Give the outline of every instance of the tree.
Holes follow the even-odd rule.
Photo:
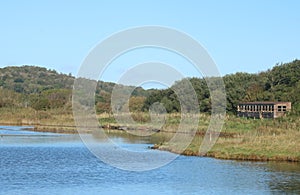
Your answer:
[[[130,96],[129,104],[129,108],[131,112],[141,112],[143,108],[144,104],[146,98],[145,97],[137,96],[132,96],[131,98]]]
[[[21,94],[19,93],[17,93],[11,90],[5,89],[1,89],[0,87],[0,107],[21,107],[22,105],[21,98]]]

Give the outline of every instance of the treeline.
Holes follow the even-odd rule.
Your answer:
[[[70,74],[68,75],[44,68],[32,66],[24,66],[20,67],[8,67],[0,69],[0,107],[30,107],[36,110],[58,109],[59,108],[71,112],[72,88],[74,81],[74,77]],[[292,62],[283,64],[278,64],[273,68],[269,70],[255,74],[241,73],[230,74],[223,77],[226,89],[227,109],[228,112],[235,113],[238,102],[245,101],[291,101],[293,106],[293,113],[300,114],[300,61],[296,60]],[[95,93],[95,106],[98,113],[108,113],[112,111],[111,104],[111,95],[115,85],[125,91],[133,91],[130,98],[129,103],[130,110],[134,112],[141,112],[148,111],[151,106],[157,102],[163,104],[167,112],[180,112],[180,103],[174,89],[179,89],[186,80],[182,80],[174,83],[171,88],[161,90],[155,89],[146,90],[140,87],[118,85],[114,83],[98,81]],[[209,113],[211,110],[211,102],[210,93],[205,78],[188,78],[194,89],[197,95],[200,111]],[[188,91],[185,96],[192,96]],[[120,99],[125,98],[120,95]],[[215,83],[216,87],[219,84]],[[210,81],[214,79],[210,78]]]
[[[223,77],[226,90],[226,108],[229,113],[236,113],[236,107],[239,102],[250,101],[292,101],[293,113],[300,114],[300,60],[296,60],[292,62],[283,64],[278,64],[272,69],[256,74],[252,74],[239,72],[234,74],[230,74]],[[155,102],[159,102],[163,103],[168,112],[176,112],[180,110],[180,105],[172,88],[184,81],[178,81],[169,89],[161,90],[157,90],[151,93],[145,100],[144,109],[148,109],[150,105]],[[211,103],[210,92],[205,78],[188,78],[197,94],[201,112],[211,112]],[[211,82],[213,78],[206,78]],[[187,96],[192,94],[186,94]]]
[[[298,112],[299,115],[300,113],[300,63],[299,59],[289,63],[282,64],[278,64],[273,68],[264,72],[256,74],[238,73],[231,75],[227,75],[223,78],[226,85],[227,101],[227,107],[228,111],[235,111],[236,106],[238,102],[243,101],[291,101],[293,108],[294,112]]]

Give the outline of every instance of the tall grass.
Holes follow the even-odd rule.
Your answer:
[[[300,121],[298,116],[292,116],[276,119],[267,119],[259,120],[240,118],[231,115],[227,115],[222,131],[222,133],[213,148],[205,155],[220,158],[229,159],[252,160],[272,160],[295,161],[300,161]],[[203,138],[203,134],[197,134],[189,146],[183,153],[187,155],[200,155],[199,151]],[[208,116],[203,116],[200,120],[198,131],[206,131],[208,126],[210,117]],[[166,142],[157,146],[158,147],[164,150],[169,150],[173,152],[177,152],[169,145],[167,140]]]

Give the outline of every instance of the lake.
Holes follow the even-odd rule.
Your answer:
[[[148,171],[137,172],[121,170],[104,163],[92,154],[85,146],[78,135],[47,133],[29,131],[20,127],[0,126],[0,194],[116,194],[272,194],[281,193],[300,194],[300,164],[283,162],[256,162],[221,160],[211,158],[179,156],[173,161],[162,167]],[[122,136],[111,136],[111,140],[123,147],[130,148],[136,148],[140,151],[149,151],[150,142],[143,140],[135,141]],[[164,152],[151,150],[150,152]],[[123,156],[124,160],[129,156]]]

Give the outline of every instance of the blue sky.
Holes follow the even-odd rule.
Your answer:
[[[238,72],[249,72],[254,73],[266,70],[273,67],[276,63],[287,62],[300,58],[300,15],[299,11],[300,1],[284,1],[278,0],[254,1],[205,1],[153,0],[149,1],[135,0],[78,1],[74,0],[58,1],[54,0],[36,1],[31,0],[23,1],[0,1],[0,22],[1,26],[0,37],[0,67],[11,65],[22,65],[26,64],[43,66],[61,72],[76,75],[81,64],[93,47],[112,34],[133,27],[151,25],[167,26],[188,34],[204,46],[217,65],[222,75]],[[126,57],[118,59],[110,68],[107,73],[102,79],[108,81],[115,81],[131,65],[152,59],[165,61],[172,64],[187,76],[199,76],[196,72],[191,69],[182,66],[180,59],[160,51],[136,51]]]

